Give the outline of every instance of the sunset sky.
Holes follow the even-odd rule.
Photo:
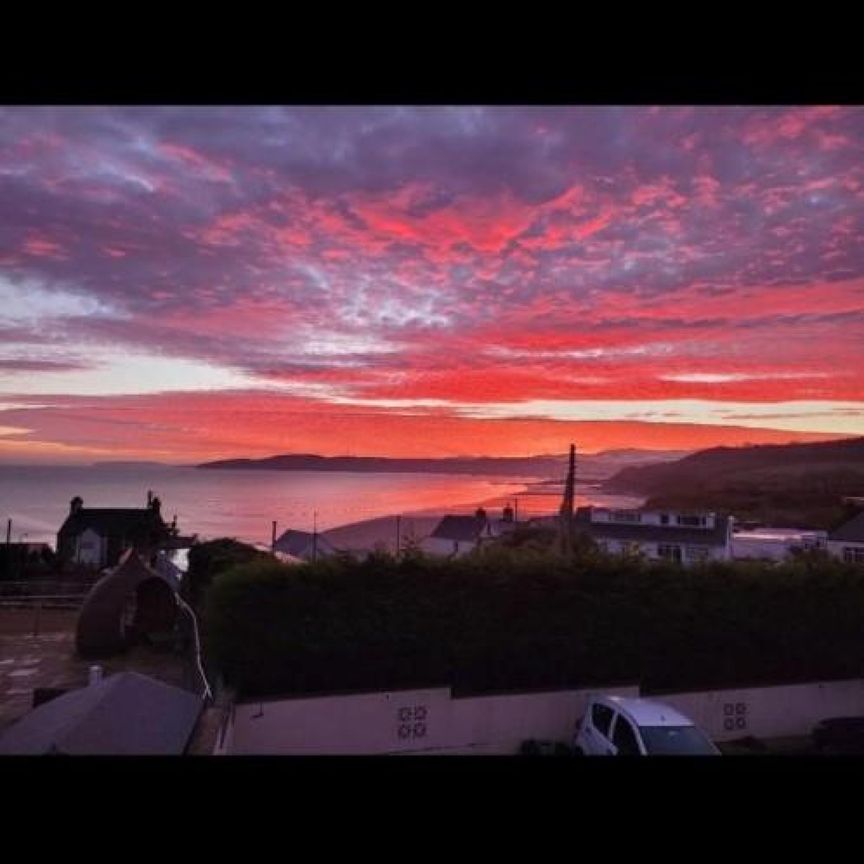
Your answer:
[[[864,110],[856,107],[378,108],[66,107],[0,109],[0,462],[71,462],[140,458],[171,462],[292,452],[396,456],[519,455],[565,451],[572,440],[586,453],[621,447],[676,449],[864,434]]]

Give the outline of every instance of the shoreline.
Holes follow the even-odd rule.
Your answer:
[[[556,513],[560,505],[561,492],[531,491],[530,486],[510,496],[503,495],[468,504],[444,508],[438,507],[376,517],[346,524],[319,532],[335,547],[350,552],[368,552],[380,547],[391,553],[396,549],[397,518],[401,518],[399,529],[402,544],[410,536],[418,543],[430,535],[438,523],[445,515],[469,515],[482,506],[490,517],[497,519],[503,507],[517,499],[520,506],[517,512],[519,523],[526,523],[532,519]],[[645,499],[634,495],[610,494],[603,497],[618,499],[618,506],[641,506]],[[595,497],[584,493],[595,493],[595,483],[586,483],[577,488],[577,507],[579,498]],[[531,499],[530,506],[521,506],[524,498]],[[547,499],[547,506],[541,506],[539,499]]]

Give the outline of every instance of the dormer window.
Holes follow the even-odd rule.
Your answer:
[[[637,523],[641,522],[641,515],[638,511],[626,510],[613,510],[610,514],[610,521],[629,523]]]
[[[678,515],[676,519],[678,526],[695,527],[705,527],[707,524],[707,519],[705,516],[689,515]]]

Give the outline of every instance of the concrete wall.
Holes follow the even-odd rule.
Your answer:
[[[819,721],[831,717],[864,715],[864,678],[843,681],[666,695],[653,697],[674,707],[689,717],[716,741],[726,741],[749,736],[760,738],[773,738],[808,735]]]
[[[281,700],[235,705],[220,731],[215,753],[222,754],[254,755],[397,754],[515,754],[527,739],[571,742],[575,724],[593,693],[639,696],[637,687],[452,698],[449,688]],[[817,722],[828,717],[864,715],[864,678],[845,681],[647,696],[675,707],[703,728],[716,741],[728,741],[744,737],[773,738],[808,735]]]
[[[592,691],[586,690],[452,699],[449,688],[282,700],[236,705],[219,752],[237,754],[309,754],[517,754],[523,741],[530,739],[569,741]],[[602,692],[637,695],[637,687],[607,689]]]

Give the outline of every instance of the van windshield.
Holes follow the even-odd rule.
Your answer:
[[[640,726],[639,728],[647,753],[651,755],[719,755],[719,752],[712,742],[696,726]]]

